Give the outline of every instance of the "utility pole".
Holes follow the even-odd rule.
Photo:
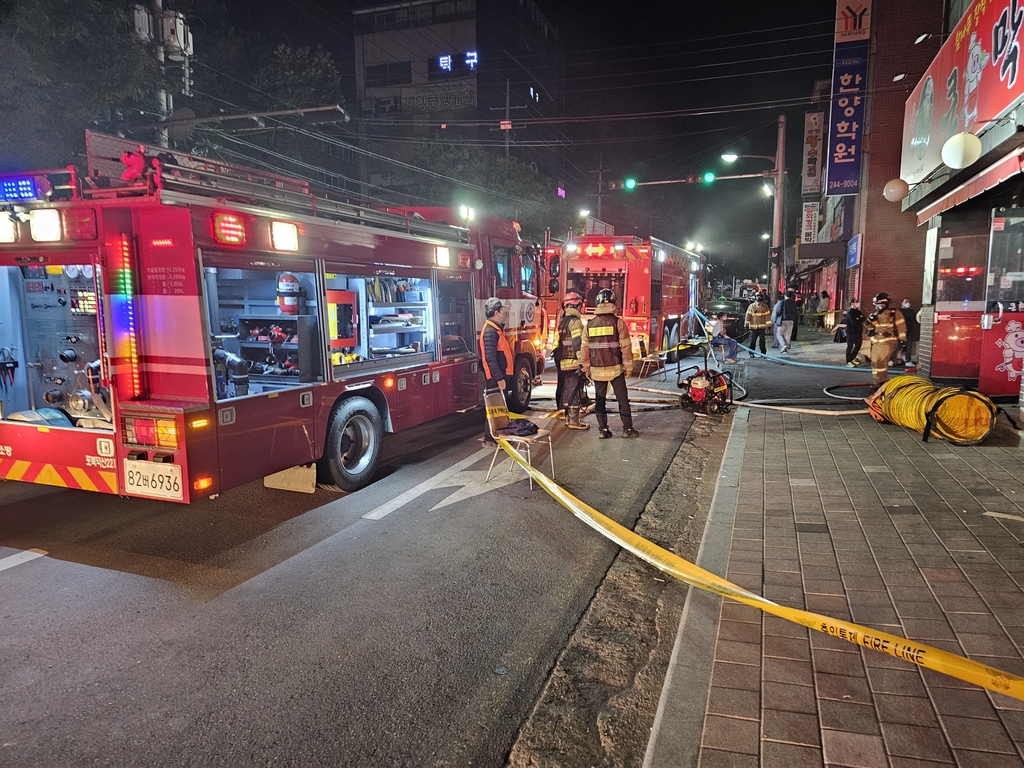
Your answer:
[[[510,154],[511,118],[510,114],[512,109],[527,109],[529,105],[522,105],[514,107],[510,106],[510,83],[507,77],[506,82],[505,96],[504,119],[501,124],[500,129],[505,132],[505,140],[504,144],[505,154],[505,158],[509,160]],[[499,107],[491,107],[490,111],[497,111],[503,109]]]
[[[165,52],[162,31],[162,23],[163,13],[162,0],[150,0],[150,7],[153,21],[156,28],[156,34],[154,44],[155,57],[162,73],[165,66]],[[170,113],[169,93],[161,86],[156,92],[157,106],[162,120],[166,120]],[[161,127],[157,129],[156,143],[163,148],[169,146],[167,127]]]
[[[770,257],[769,270],[770,283],[772,290],[779,290],[780,271],[784,276],[783,229],[783,196],[785,169],[786,114],[780,114],[778,121],[778,132],[774,174],[775,186],[772,237],[772,253],[777,254],[778,262]]]
[[[603,151],[599,155],[599,169],[598,173],[599,175],[597,197],[597,216],[598,220],[602,220],[602,206],[603,184]]]
[[[505,104],[505,120],[510,122],[510,86],[509,79],[506,77]],[[505,143],[504,150],[505,160],[509,159],[510,149],[510,139],[511,129],[509,128],[505,133]]]

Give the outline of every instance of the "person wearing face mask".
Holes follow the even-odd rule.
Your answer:
[[[905,321],[907,332],[906,342],[898,353],[899,357],[897,364],[916,365],[917,345],[920,339],[920,325],[916,318],[918,310],[914,309],[909,297],[903,297],[900,308]]]
[[[899,344],[906,341],[907,331],[905,320],[901,310],[889,308],[890,300],[888,293],[880,292],[873,298],[874,312],[868,316],[866,326],[869,339],[869,352],[872,369],[873,382],[876,388],[887,380],[889,361]]]

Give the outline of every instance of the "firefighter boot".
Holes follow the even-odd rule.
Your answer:
[[[606,439],[612,437],[612,433],[608,427],[607,414],[601,413],[596,414],[599,429],[598,434],[598,439]]]
[[[582,430],[588,430],[591,426],[581,422],[580,417],[581,408],[578,406],[567,406],[565,410],[565,421],[566,425],[569,429]]]

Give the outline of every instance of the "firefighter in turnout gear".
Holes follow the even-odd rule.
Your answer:
[[[754,358],[758,340],[760,340],[760,352],[764,357],[766,353],[766,334],[771,325],[771,312],[765,294],[758,294],[755,301],[748,308],[745,315],[745,325],[750,330],[749,357]]]
[[[618,404],[619,413],[623,426],[623,438],[633,438],[640,435],[633,427],[624,369],[632,364],[632,347],[628,329],[624,321],[616,316],[616,296],[612,290],[604,289],[597,294],[595,316],[583,331],[580,357],[584,373],[595,381],[595,411],[599,428],[598,436],[602,439],[610,438],[612,434],[608,427],[606,404],[607,387],[610,382]]]
[[[889,361],[898,345],[906,342],[907,332],[905,320],[900,310],[890,308],[890,299],[887,293],[882,292],[876,295],[873,300],[875,312],[869,315],[865,324],[868,336],[873,382],[876,388],[887,380]]]
[[[586,380],[581,368],[580,353],[582,345],[583,325],[580,312],[583,304],[583,297],[573,289],[567,293],[562,302],[563,312],[558,325],[558,345],[553,354],[557,366],[558,386],[558,406],[564,408],[566,426],[570,429],[585,430],[591,428],[580,421],[581,407],[581,397]]]

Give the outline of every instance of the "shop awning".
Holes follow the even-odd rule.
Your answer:
[[[1012,177],[1022,173],[1022,155],[1024,147],[1019,147],[954,188],[944,196],[917,212],[917,221],[919,225],[925,224],[930,218],[958,205],[994,187]]]
[[[846,257],[846,244],[843,240],[839,242],[817,243],[800,243],[798,255],[795,246],[790,246],[785,249],[785,264],[787,268],[797,267],[799,271],[803,271],[810,266],[815,266]],[[797,262],[797,254],[800,258]]]

